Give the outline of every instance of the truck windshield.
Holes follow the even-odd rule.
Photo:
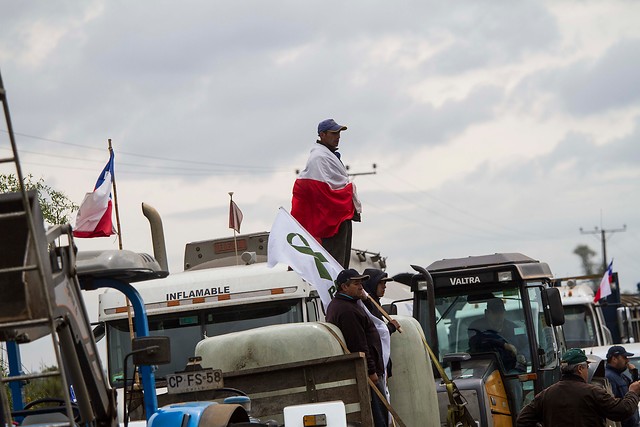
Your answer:
[[[245,330],[269,325],[302,322],[303,316],[301,300],[294,299],[203,310],[197,310],[149,316],[149,328],[151,336],[168,336],[171,341],[171,364],[158,366],[155,378],[162,378],[167,374],[183,370],[189,358],[194,356],[195,347],[198,342],[207,337]],[[112,386],[119,387],[123,386],[124,372],[123,365],[126,354],[131,351],[131,341],[128,319],[120,319],[106,324],[109,376]],[[127,372],[128,380],[132,377],[133,368],[129,357]]]
[[[440,358],[449,353],[467,352],[471,354],[492,352],[497,353],[507,374],[523,373],[531,370],[531,355],[522,298],[517,288],[489,292],[452,295],[436,297],[436,319]]]
[[[564,305],[565,321],[563,328],[567,345],[567,348],[580,348],[598,346],[597,335],[593,314],[586,305]]]

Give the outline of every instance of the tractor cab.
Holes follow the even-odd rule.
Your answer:
[[[559,292],[551,286],[552,275],[548,265],[518,253],[507,253],[437,261],[425,268],[413,266],[417,273],[411,276],[409,283],[414,294],[413,312],[423,328],[428,342],[437,357],[463,394],[471,401],[477,401],[477,417],[507,418],[513,423],[518,412],[538,392],[560,379],[559,354],[565,350],[564,337],[561,328],[564,318]],[[482,396],[486,396],[487,406],[483,402]]]

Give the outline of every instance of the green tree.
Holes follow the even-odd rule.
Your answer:
[[[24,389],[25,403],[44,398],[54,398],[63,399],[64,395],[62,387],[62,383],[59,376],[51,376],[31,380],[27,383]],[[42,366],[40,371],[44,373],[58,370],[57,366]]]
[[[24,183],[26,190],[37,190],[43,217],[46,223],[50,225],[59,225],[69,223],[71,214],[79,209],[79,206],[74,203],[63,193],[54,189],[45,183],[43,177],[38,180],[34,180],[33,175],[30,174],[24,177]],[[0,174],[0,193],[13,192],[20,191],[19,181],[16,175],[12,174]]]
[[[30,380],[25,385],[23,389],[23,399],[25,404],[43,398],[54,398],[63,399],[64,397],[62,386],[62,383],[59,376],[49,376]],[[13,396],[11,394],[8,383],[4,383],[3,386],[9,402],[9,406],[12,407]],[[58,370],[56,366],[45,366],[47,365],[41,367],[41,372],[50,372]],[[2,366],[2,378],[6,377],[8,374],[4,359],[3,361]]]
[[[596,274],[596,266],[592,259],[597,253],[588,246],[586,245],[579,245],[574,249],[573,253],[579,256],[581,260],[583,271],[585,275],[592,275]]]

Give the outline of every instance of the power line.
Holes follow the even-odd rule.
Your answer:
[[[270,171],[266,170],[260,171],[217,170],[199,168],[177,167],[152,165],[136,163],[118,162],[118,173],[129,173],[159,175],[173,175],[177,174],[193,176],[212,175],[241,174],[249,173],[256,174],[283,172],[278,170]],[[49,158],[56,158],[81,161],[85,163],[90,162],[98,164],[103,164],[104,160],[99,160],[85,159],[77,157],[44,153],[27,150],[20,150],[21,153],[26,153]],[[64,169],[85,170],[89,170],[94,171],[96,168],[76,167],[66,165],[61,166],[53,163],[41,163],[22,159],[22,163],[27,164],[57,168],[63,167]],[[139,168],[154,169],[160,169],[160,171],[140,171]],[[121,166],[128,166],[136,169],[133,171],[125,168],[124,170],[120,169]],[[1,151],[5,148],[0,148]]]
[[[243,169],[261,171],[280,171],[280,169],[273,168],[265,166],[243,165],[236,164],[220,163],[207,162],[187,159],[170,158],[129,152],[117,150],[117,154],[126,155],[148,159],[191,164],[197,164],[217,167]],[[13,134],[24,137],[59,144],[97,151],[104,153],[106,149],[90,146],[62,141],[17,132]],[[1,132],[8,133],[5,129],[0,129]],[[50,155],[46,153],[38,153],[36,154]]]

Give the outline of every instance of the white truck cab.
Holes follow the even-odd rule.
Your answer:
[[[196,344],[204,338],[275,324],[323,320],[324,316],[319,300],[310,286],[295,273],[282,266],[269,269],[264,262],[240,267],[236,266],[189,271],[173,274],[165,278],[137,284],[136,288],[144,301],[149,323],[150,336],[161,335],[171,337],[171,363],[158,367],[157,377],[183,369],[189,358],[193,356]],[[121,292],[107,291],[99,296],[99,321],[104,322],[107,342],[109,379],[113,386],[121,386],[122,376],[124,371],[123,358],[130,350],[131,342],[127,302]]]
[[[570,280],[558,287],[560,293],[565,314],[565,323],[563,327],[566,342],[568,348],[582,348],[609,345],[613,343],[611,332],[605,323],[604,315],[600,306],[594,303],[594,293],[591,287],[586,283],[579,283],[573,280]]]

